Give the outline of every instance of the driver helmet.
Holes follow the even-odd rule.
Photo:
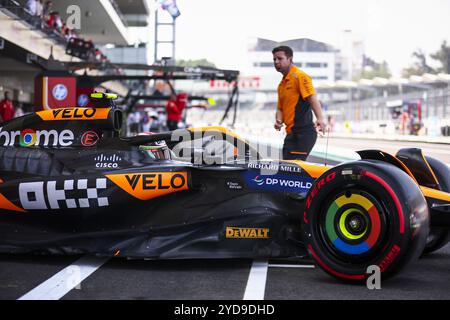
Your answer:
[[[171,159],[171,152],[169,148],[164,140],[159,141],[151,142],[139,146],[139,150],[143,151],[144,153],[152,159],[157,160],[167,160]],[[138,134],[141,135],[151,135],[155,133],[148,132],[150,133]]]

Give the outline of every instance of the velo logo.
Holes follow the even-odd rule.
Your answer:
[[[188,172],[145,172],[147,173],[117,174],[106,175],[106,177],[122,189],[131,195],[141,200],[147,200],[183,190],[188,190]]]

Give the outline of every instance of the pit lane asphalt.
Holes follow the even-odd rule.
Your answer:
[[[245,292],[252,261],[248,260],[209,260],[163,261],[128,260],[117,258],[110,260],[82,282],[79,288],[71,290],[61,299],[68,300],[88,299],[92,300],[105,299],[143,299],[160,300],[164,299],[199,300],[242,300]],[[265,300],[347,299],[450,299],[450,244],[442,249],[418,261],[392,279],[381,282],[381,290],[369,290],[365,286],[342,283],[330,277],[318,268],[296,268],[294,264],[269,267],[283,262],[270,260],[268,270],[264,296]],[[52,257],[21,255],[0,255],[0,299],[12,300],[17,299],[78,259],[79,257]],[[298,263],[309,264],[312,260],[305,260]]]

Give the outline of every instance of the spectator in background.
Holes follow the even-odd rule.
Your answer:
[[[133,135],[137,133],[132,130],[136,129],[134,128],[134,124],[136,120],[135,121],[135,116],[134,112],[129,112],[127,118],[127,127],[129,135]]]
[[[36,2],[36,16],[40,17],[42,20],[43,16],[43,0],[40,0]]]
[[[403,111],[400,116],[401,126],[400,125],[401,130],[401,134],[404,135],[406,134],[408,127],[409,120],[409,116],[407,110],[403,110]]]
[[[72,30],[68,28],[65,28],[64,35],[65,39],[68,41],[72,36]]]
[[[60,18],[59,12],[55,11],[54,13],[53,11],[54,19],[54,23],[53,27],[60,33],[62,32],[63,28],[63,23],[61,17]]]
[[[47,22],[49,18],[50,20],[50,15],[52,11],[53,4],[52,1],[46,1],[43,7],[42,14],[44,21]]]
[[[14,114],[14,118],[20,117],[24,115],[24,111],[23,110],[22,105],[23,104],[19,103],[16,109]]]
[[[164,96],[163,90],[164,92],[165,83],[162,81],[156,81],[155,85],[155,89],[153,93],[153,96],[156,97],[160,97]]]
[[[15,111],[13,104],[9,97],[9,92],[5,91],[4,95],[4,99],[0,103],[0,115],[2,119],[2,121],[8,121],[12,119],[13,119]]]
[[[172,131],[178,129],[178,124],[181,119],[182,114],[182,110],[180,110],[180,109],[177,102],[177,98],[175,94],[171,94],[170,98],[167,102],[166,106],[167,118],[167,126],[170,131]]]
[[[155,111],[151,111],[149,112],[145,112],[143,117],[142,120],[142,131],[145,132],[159,132],[159,128],[158,115]]]
[[[142,131],[145,132],[159,132],[159,128],[158,117],[157,113],[154,111],[148,111],[150,112],[145,112],[143,117],[142,120]]]
[[[160,108],[157,113],[158,117],[158,124],[160,131],[167,131],[167,113],[165,110],[165,109]]]
[[[144,114],[142,118],[142,132],[150,132],[150,118],[147,112],[144,112]]]
[[[333,132],[335,124],[335,120],[333,116],[329,115],[328,114],[327,120],[328,128],[330,132]]]
[[[27,0],[25,7],[26,10],[33,16],[37,16],[37,6],[39,2],[38,0]]]
[[[52,11],[48,17],[49,18],[45,20],[46,23],[49,28],[54,28],[56,19],[54,11],[53,13]]]
[[[158,113],[155,111],[151,111],[149,112],[150,122],[150,131],[153,132],[160,132],[160,123]]]

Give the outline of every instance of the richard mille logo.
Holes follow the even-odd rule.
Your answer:
[[[116,155],[108,156],[102,154],[94,158],[95,162],[96,161],[95,167],[100,168],[118,168],[119,166],[118,162],[122,161],[122,158]]]

